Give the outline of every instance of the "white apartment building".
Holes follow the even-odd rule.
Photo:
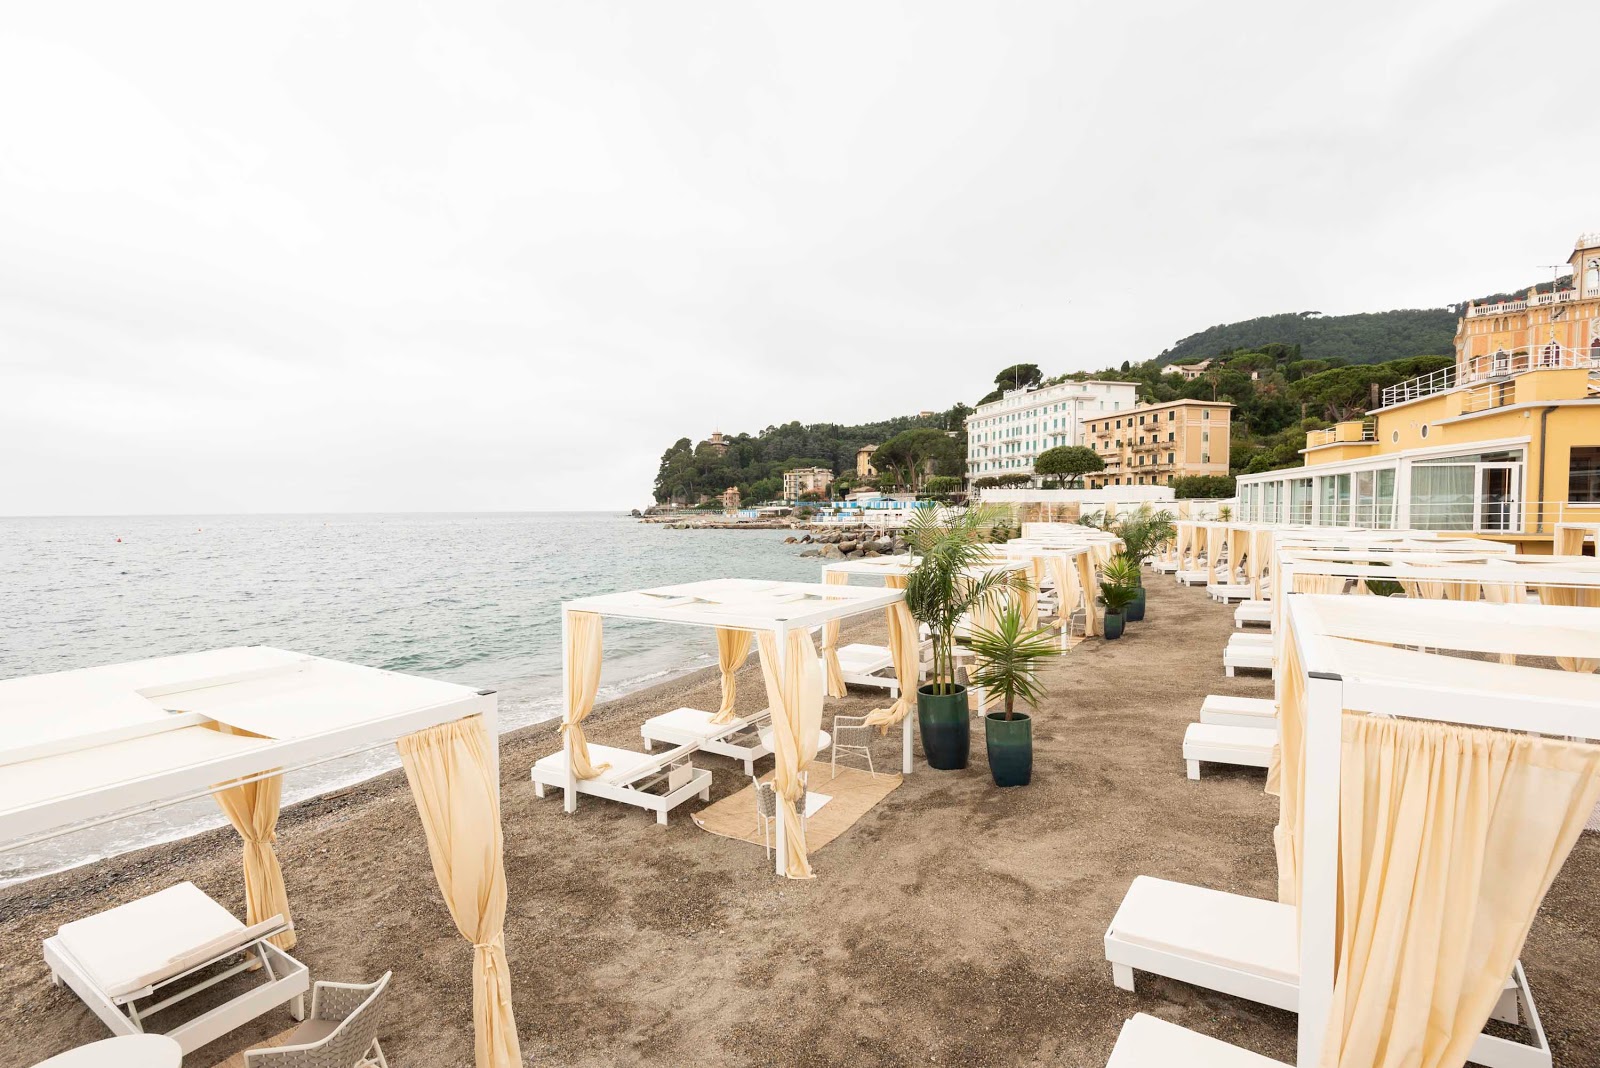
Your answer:
[[[1136,383],[1091,380],[1064,382],[1049,386],[1010,391],[997,400],[979,406],[966,420],[969,447],[968,478],[1011,473],[1032,473],[1034,459],[1041,451],[1058,446],[1084,444],[1086,421],[1104,414],[1132,409],[1137,405]]]

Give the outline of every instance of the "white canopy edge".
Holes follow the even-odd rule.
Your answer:
[[[493,731],[494,692],[264,647],[250,646],[0,681],[0,842],[10,842],[146,806],[204,792],[225,781],[313,763],[474,714],[485,714]],[[258,736],[241,738],[224,727]]]
[[[880,610],[904,598],[903,591],[896,589],[748,579],[718,579],[593,596],[566,602],[562,611],[713,628],[781,633],[795,629],[816,627],[833,620]]]

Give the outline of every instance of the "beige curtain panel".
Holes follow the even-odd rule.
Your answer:
[[[1224,581],[1232,583],[1240,568],[1241,555],[1244,549],[1248,532],[1239,527],[1229,527],[1226,534],[1228,565],[1228,571]]]
[[[1071,625],[1071,618],[1078,604],[1081,594],[1079,589],[1077,571],[1064,555],[1054,554],[1048,557],[1048,564],[1052,578],[1055,584],[1058,603],[1058,615],[1054,625],[1059,629],[1069,629]]]
[[[1523,603],[1527,601],[1526,589],[1518,584],[1506,582],[1483,583],[1482,588],[1485,599],[1492,603]],[[1517,663],[1517,656],[1513,653],[1502,652],[1498,655],[1499,663],[1513,665]]]
[[[1294,575],[1294,592],[1299,593],[1329,595],[1343,594],[1347,581],[1346,577],[1302,573]]]
[[[1252,599],[1260,600],[1262,596],[1262,582],[1266,554],[1270,551],[1271,539],[1271,532],[1266,530],[1252,530],[1249,536],[1248,554],[1246,558],[1246,572],[1251,588]]]
[[[512,1004],[511,982],[503,938],[507,895],[500,807],[487,734],[481,716],[475,716],[423,730],[396,743],[426,834],[432,865],[445,902],[458,930],[473,946],[473,1015],[476,1068],[520,1068],[522,1063]]]
[[[1207,563],[1206,570],[1208,584],[1215,584],[1217,580],[1217,567],[1224,539],[1224,529],[1212,523],[1205,528],[1205,538]]]
[[[1542,604],[1552,605],[1590,607],[1600,607],[1600,590],[1555,586],[1534,586]],[[1600,667],[1600,659],[1563,656],[1556,658],[1559,666],[1565,670],[1588,674]]]
[[[1189,569],[1189,555],[1192,538],[1192,524],[1181,521],[1175,524],[1175,561],[1178,568],[1182,570]]]
[[[1334,996],[1322,1068],[1459,1068],[1481,1031],[1520,952],[1536,911],[1600,797],[1600,746],[1426,721],[1401,720],[1345,714],[1341,777],[1338,939]]]
[[[292,922],[281,866],[274,850],[275,830],[281,806],[282,775],[273,776],[220,789],[213,793],[219,807],[243,840],[242,863],[246,897],[247,925],[253,925],[280,914],[285,921]],[[292,949],[298,941],[292,928],[269,940],[285,951]]]
[[[1103,633],[1102,618],[1097,606],[1096,562],[1094,558],[1097,554],[1092,549],[1090,553],[1079,554],[1075,559],[1078,578],[1083,594],[1085,606],[1085,637],[1097,636]]]
[[[1292,630],[1285,637],[1281,670],[1282,685],[1278,698],[1279,741],[1272,751],[1266,791],[1279,797],[1279,821],[1273,833],[1279,876],[1278,900],[1289,905],[1299,902],[1303,815],[1304,745],[1305,687],[1297,648]]]
[[[610,764],[592,765],[586,740],[581,724],[592,711],[598,690],[602,663],[602,619],[595,613],[572,612],[568,617],[568,645],[566,652],[568,714],[560,729],[569,735],[571,746],[571,762],[576,776],[581,779],[592,779],[608,768]]]
[[[716,628],[721,684],[721,701],[718,711],[712,718],[712,723],[727,723],[734,719],[737,694],[736,673],[745,662],[750,651],[752,635],[747,631]]]
[[[904,600],[886,607],[888,643],[896,674],[899,696],[889,708],[873,710],[866,715],[866,725],[878,727],[881,734],[886,734],[889,727],[900,723],[913,706],[918,685],[920,654],[920,637],[918,627]]]
[[[829,697],[844,697],[847,692],[838,655],[838,643],[841,627],[841,620],[835,620],[824,624],[822,630],[822,651],[826,680],[826,692]],[[829,571],[825,573],[824,582],[829,585],[847,585],[849,577],[847,573]]]
[[[1031,556],[1028,562],[1028,586],[1019,593],[1024,626],[1027,631],[1038,629],[1039,612],[1038,608],[1039,592],[1042,587],[1044,574],[1044,560],[1037,556]]]
[[[822,674],[811,638],[803,629],[788,633],[780,663],[777,636],[767,631],[758,635],[758,647],[774,732],[774,786],[780,798],[779,815],[783,822],[785,843],[785,870],[788,878],[805,879],[812,877],[802,825],[795,808],[801,789],[805,772],[817,752],[824,699]]]

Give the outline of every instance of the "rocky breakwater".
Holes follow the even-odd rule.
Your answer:
[[[784,543],[808,546],[800,552],[800,557],[817,557],[827,559],[853,559],[877,557],[905,552],[907,547],[903,538],[894,534],[858,531],[819,531],[786,538]]]

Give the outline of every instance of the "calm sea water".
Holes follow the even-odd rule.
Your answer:
[[[817,580],[818,566],[782,544],[782,531],[678,531],[599,513],[0,518],[0,679],[225,646],[262,644],[497,690],[503,730],[559,716],[560,601],[589,594],[721,576]],[[22,851],[0,852],[0,880],[11,881],[222,824],[214,805],[201,800],[89,829]],[[601,701],[658,680],[715,663],[715,647],[704,632],[608,619]],[[398,765],[387,748],[287,776],[285,803],[353,782]]]

